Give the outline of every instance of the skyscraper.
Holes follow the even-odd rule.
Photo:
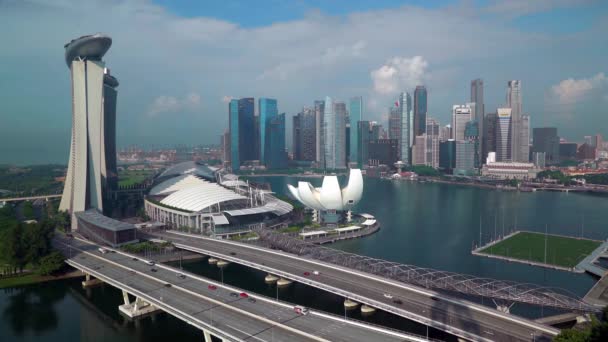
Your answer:
[[[484,161],[487,156],[489,152],[496,152],[496,136],[497,138],[496,130],[498,121],[498,117],[497,113],[488,113],[485,117],[483,127],[484,131],[482,135],[485,142],[482,145],[482,156],[481,160]]]
[[[497,111],[496,139],[496,159],[498,162],[513,161],[512,156],[512,135],[512,118],[511,114],[512,110],[511,108],[498,108]]]
[[[270,118],[269,118],[265,125],[266,129],[265,135],[266,137],[266,145],[265,158],[266,167],[270,169],[283,169],[287,167],[287,154],[285,146],[285,114],[283,113]]]
[[[304,107],[302,111],[293,117],[293,139],[294,159],[304,161],[315,161],[316,155],[316,117],[314,109]]]
[[[357,148],[358,152],[357,161],[359,169],[360,168],[368,164],[369,157],[368,148],[370,139],[378,139],[378,136],[373,137],[372,132],[371,123],[368,121],[359,121],[357,126],[358,132]]]
[[[471,121],[472,111],[470,105],[454,105],[452,113],[452,138],[457,141],[463,141],[465,128],[467,122]]]
[[[336,168],[335,144],[336,140],[335,134],[336,130],[336,121],[333,102],[331,98],[327,96],[324,103],[323,120],[324,155],[325,168],[332,169]]]
[[[545,163],[549,165],[554,165],[559,163],[559,159],[560,137],[559,139],[557,128],[553,127],[544,127],[540,128],[533,128],[533,138],[532,153],[545,153]]]
[[[470,102],[476,103],[475,111],[472,115],[472,119],[481,122],[483,119],[485,111],[484,102],[483,79],[476,79],[471,82]],[[483,128],[480,124],[480,133]]]
[[[271,120],[278,115],[277,101],[276,99],[262,98],[258,98],[259,118],[259,127],[260,161],[266,164],[267,160],[265,154],[267,147],[268,140],[266,137],[266,127]]]
[[[324,101],[320,100],[316,100],[314,103],[315,119],[315,157],[319,168],[320,167],[324,167],[325,163],[324,130],[324,121],[323,117],[324,113]]]
[[[426,161],[427,154],[426,145],[427,137],[426,133],[420,134],[422,135],[417,135],[415,139],[415,143],[413,144],[411,152],[412,156],[411,155],[412,161],[411,165],[427,165],[427,159]]]
[[[229,113],[229,126],[230,148],[230,158],[231,168],[233,172],[238,171],[240,167],[241,163],[239,152],[239,104],[238,106],[239,101],[236,99],[232,99],[229,103],[228,109]]]
[[[361,96],[350,98],[349,107],[350,133],[349,146],[349,162],[358,162],[358,122],[362,120],[362,111],[363,105]]]
[[[93,208],[100,211],[104,210],[104,200],[116,184],[115,124],[117,87],[119,82],[110,75],[102,59],[112,44],[111,37],[101,34],[95,34],[78,38],[65,45],[65,60],[71,72],[72,94],[72,131],[69,162],[64,189],[58,210],[67,211],[71,214]],[[76,220],[72,214],[72,226],[76,228]]]
[[[346,167],[346,155],[347,149],[346,128],[347,116],[346,103],[339,101],[341,102],[334,102],[334,124],[335,122],[334,135],[335,139],[333,156],[334,160],[332,163],[334,167],[331,169],[338,169]]]
[[[522,115],[520,121],[520,134],[519,157],[519,162],[529,162],[530,156],[530,117],[527,115]]]
[[[420,135],[425,133],[426,127],[427,105],[427,91],[425,86],[420,85],[416,87],[414,93],[414,136]]]
[[[413,143],[414,136],[413,123],[412,100],[410,94],[406,92],[402,92],[399,97],[398,107],[398,111],[400,115],[401,121],[400,151],[400,158],[407,166],[411,161],[410,150]]]
[[[242,98],[238,100],[238,123],[239,127],[238,144],[238,149],[240,158],[240,162],[256,160],[258,155],[256,152],[256,129],[254,113],[254,98]]]
[[[522,106],[521,85],[521,81],[517,80],[508,81],[507,95],[506,100],[508,108],[511,108],[511,129],[512,133],[511,144],[511,155],[512,161],[527,161],[528,156],[522,156],[522,125]]]
[[[434,168],[439,168],[439,154],[440,132],[440,126],[438,121],[427,116],[426,125],[426,164]]]

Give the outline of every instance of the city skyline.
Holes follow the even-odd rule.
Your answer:
[[[117,104],[118,120],[117,142],[119,146],[154,143],[197,144],[216,143],[218,134],[227,126],[226,101],[232,97],[277,98],[288,118],[295,114],[312,99],[321,99],[327,94],[346,101],[354,96],[363,96],[365,120],[385,122],[387,105],[402,91],[413,93],[416,85],[426,85],[429,95],[427,116],[448,123],[453,103],[465,103],[468,98],[468,83],[477,77],[484,80],[484,99],[486,113],[504,105],[504,85],[510,79],[522,80],[525,89],[524,111],[532,117],[531,127],[556,126],[568,140],[580,140],[581,136],[599,133],[607,137],[604,111],[608,80],[602,62],[606,47],[599,14],[605,13],[606,4],[538,6],[510,10],[493,3],[467,8],[460,4],[411,5],[400,7],[393,3],[382,2],[372,7],[349,5],[308,4],[288,16],[267,18],[258,23],[248,23],[243,18],[203,17],[202,10],[192,10],[186,17],[187,5],[179,10],[166,3],[121,1],[118,5],[92,1],[85,5],[68,1],[46,6],[31,2],[24,5],[17,2],[3,3],[0,17],[10,30],[23,32],[23,40],[10,39],[9,54],[0,57],[0,68],[14,84],[1,95],[3,125],[1,147],[20,137],[25,142],[15,150],[2,149],[3,162],[39,163],[52,161],[66,163],[70,104],[66,99],[69,94],[69,81],[56,57],[57,43],[83,32],[108,32],[126,53],[105,56],[121,78],[123,97]],[[240,37],[262,43],[256,51],[283,51],[275,38],[278,31],[288,34],[302,24],[313,32],[325,32],[322,22],[338,33],[329,35],[327,41],[317,42],[310,35],[294,36],[307,49],[314,47],[321,53],[313,58],[297,49],[279,53],[273,58],[250,58],[243,48],[227,57],[218,55],[225,47],[219,40],[233,44]],[[417,33],[439,23],[441,31],[458,46],[469,46],[468,33],[479,32],[479,49],[453,48],[448,55],[443,50],[452,45],[438,38],[431,46],[416,38]],[[422,22],[405,37],[390,37],[389,31],[376,32],[378,19],[384,22]],[[48,43],[31,46],[29,35],[38,35],[40,28],[25,27],[23,16],[49,24]],[[110,12],[120,6],[128,14],[103,22],[89,16],[87,8],[100,8],[104,5]],[[67,7],[82,20],[82,28],[65,27],[61,12]],[[150,14],[151,18],[137,22],[136,36],[129,32],[126,18],[137,11]],[[167,62],[165,41],[174,41],[181,62]],[[573,44],[586,53],[575,61],[565,47]],[[570,29],[558,28],[559,18],[565,12],[569,12]],[[492,42],[500,40],[511,47],[508,51],[496,51]],[[49,60],[50,66],[43,68],[31,60],[32,56]],[[144,63],[131,63],[140,52],[150,52]],[[388,42],[381,44],[370,38],[372,33],[387,36]],[[39,97],[45,101],[22,101],[28,88],[29,95]],[[142,51],[123,49],[136,39]],[[32,126],[41,119],[50,123],[44,129]],[[242,73],[230,72],[238,59]],[[152,75],[164,82],[141,82]],[[291,137],[291,120],[287,120],[288,142]],[[50,141],[42,149],[36,138]],[[402,30],[401,25],[388,25],[388,30]],[[18,70],[27,77],[16,78],[12,70]],[[279,8],[275,16],[285,15],[286,9]],[[551,55],[552,63],[543,63],[546,55]],[[406,41],[395,45],[396,38]],[[163,39],[169,34],[176,39]]]

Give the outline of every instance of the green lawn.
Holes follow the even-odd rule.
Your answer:
[[[31,284],[40,282],[43,277],[35,274],[26,274],[28,275],[19,276],[4,278],[0,279],[0,289],[3,288],[13,287]]]
[[[545,262],[545,234],[528,232],[520,232],[494,245],[479,251],[485,254],[509,257],[528,261]],[[551,235],[547,235],[547,242],[546,263],[558,266],[567,267],[574,267],[583,259],[599,246],[602,242],[589,240],[567,237]]]

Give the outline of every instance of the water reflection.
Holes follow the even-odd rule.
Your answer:
[[[9,294],[6,307],[3,311],[3,318],[13,332],[17,336],[21,336],[28,332],[32,332],[37,335],[41,334],[46,331],[55,330],[59,321],[56,309],[56,304],[64,299],[67,291],[66,287],[60,284],[54,283],[49,283],[43,285],[6,289],[4,294]]]

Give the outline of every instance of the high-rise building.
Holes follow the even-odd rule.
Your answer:
[[[440,128],[440,141],[446,141],[452,138],[452,134],[451,123]]]
[[[488,153],[492,152],[496,152],[496,138],[497,134],[496,131],[498,120],[498,113],[488,113],[485,117],[483,128],[484,131],[482,137],[483,135],[484,142],[482,145],[482,162],[487,157]]]
[[[439,168],[439,154],[440,132],[440,127],[439,122],[432,118],[427,117],[426,124],[426,165],[430,166],[434,168]]]
[[[478,120],[478,122],[482,122],[485,114],[484,96],[484,92],[483,87],[484,87],[482,79],[476,79],[471,81],[470,102],[476,103],[476,107],[474,113],[472,113],[472,120]],[[480,132],[484,129],[480,124]]]
[[[254,98],[242,98],[238,100],[238,123],[239,127],[238,142],[239,159],[241,163],[258,159],[258,155],[256,146],[258,139],[256,139],[257,133],[255,121],[254,108]]]
[[[522,131],[522,98],[521,81],[517,80],[508,81],[507,95],[506,100],[508,108],[511,108],[511,129],[512,133],[511,142],[511,161],[521,162],[528,161],[529,155],[524,156],[522,155],[523,149],[522,145],[524,144],[529,145],[529,141],[525,142],[521,141],[523,136]]]
[[[349,118],[350,122],[349,141],[349,162],[358,162],[358,122],[362,120],[362,115],[363,105],[361,96],[357,96],[350,99],[349,106]]]
[[[266,122],[266,130],[265,135],[266,139],[265,164],[268,169],[283,169],[287,167],[287,154],[285,144],[285,113],[272,117]]]
[[[382,165],[392,166],[393,164],[397,162],[399,158],[398,153],[398,149],[399,143],[397,139],[379,139],[377,140],[370,140],[368,147],[369,159],[369,165],[375,166]]]
[[[448,139],[450,140],[440,142],[439,151],[439,167],[447,173],[452,173],[452,172],[456,165],[456,141],[452,139]]]
[[[498,108],[497,111],[496,142],[496,160],[499,162],[513,161],[512,158],[512,135],[512,119],[511,115],[512,109],[510,108]]]
[[[335,150],[334,154],[335,158],[335,165],[334,169],[346,168],[347,164],[347,127],[346,127],[348,112],[346,108],[346,103],[339,101],[334,102],[335,128]]]
[[[316,161],[316,117],[314,109],[304,107],[302,111],[293,117],[293,139],[294,159],[302,161]]]
[[[426,132],[427,102],[427,91],[425,86],[420,85],[416,87],[414,93],[414,104],[413,108],[414,122],[414,136],[420,135]]]
[[[427,137],[426,133],[421,134],[416,136],[414,145],[412,147],[412,165],[427,165],[427,159],[426,161],[427,153],[426,147]]]
[[[577,156],[578,144],[576,143],[560,142],[559,149],[559,155],[560,161],[570,160],[571,161],[576,160]]]
[[[324,167],[325,163],[325,159],[324,134],[324,118],[323,120],[325,102],[321,100],[317,100],[314,102],[315,120],[315,155],[316,161],[319,167]]]
[[[73,214],[90,209],[104,210],[104,202],[116,185],[115,119],[116,113],[116,102],[118,81],[109,73],[102,58],[111,46],[112,41],[110,37],[102,34],[96,34],[78,38],[65,45],[65,60],[71,72],[72,96],[72,130],[69,161],[63,193],[59,209]],[[76,216],[72,215],[72,227],[77,229]]]
[[[358,131],[357,140],[357,145],[358,154],[357,159],[358,167],[362,169],[363,165],[368,165],[369,155],[368,150],[369,142],[372,138],[372,132],[371,123],[368,121],[359,121],[357,127]]]
[[[398,105],[398,101],[395,106],[389,108],[388,136],[389,139],[396,139],[400,141],[401,139],[402,120]]]
[[[526,115],[522,115],[520,121],[520,141],[519,154],[520,162],[526,162],[526,163],[530,161],[530,116]]]
[[[452,139],[459,141],[464,141],[464,133],[465,127],[467,122],[471,121],[471,113],[472,111],[470,105],[454,105],[452,113]]]
[[[229,125],[230,147],[230,158],[231,168],[233,172],[239,170],[241,162],[239,151],[239,107],[237,99],[232,99],[229,103],[228,107],[229,109]]]
[[[477,144],[476,140],[466,140],[462,141],[456,141],[455,154],[456,154],[455,161],[455,166],[453,172],[453,174],[457,175],[468,176],[476,174],[477,167],[475,165],[477,157]]]
[[[400,115],[401,121],[400,151],[400,160],[407,165],[411,162],[410,149],[413,144],[414,134],[413,126],[414,126],[412,106],[412,100],[410,94],[406,92],[402,92],[399,97],[398,106],[398,111]]]
[[[222,149],[223,155],[222,153],[223,164],[225,165],[229,163],[230,161],[230,156],[231,152],[230,145],[230,135],[229,130],[226,130],[222,136]]]
[[[369,123],[371,128],[370,131],[371,133],[370,140],[385,139],[387,138],[381,125],[374,121]]]
[[[558,135],[557,128],[553,127],[543,127],[539,128],[533,128],[533,136],[532,153],[544,153],[544,160],[547,165],[552,165],[559,164],[559,155],[560,139]]]
[[[265,156],[266,153],[268,140],[266,136],[266,127],[271,120],[278,115],[277,100],[268,98],[258,98],[259,122],[259,150],[260,155],[259,160],[265,164],[267,163],[267,159]]]
[[[465,131],[465,140],[473,143],[475,153],[474,160],[474,168],[478,169],[481,165],[480,131],[478,122],[475,120],[470,121],[466,124]]]

